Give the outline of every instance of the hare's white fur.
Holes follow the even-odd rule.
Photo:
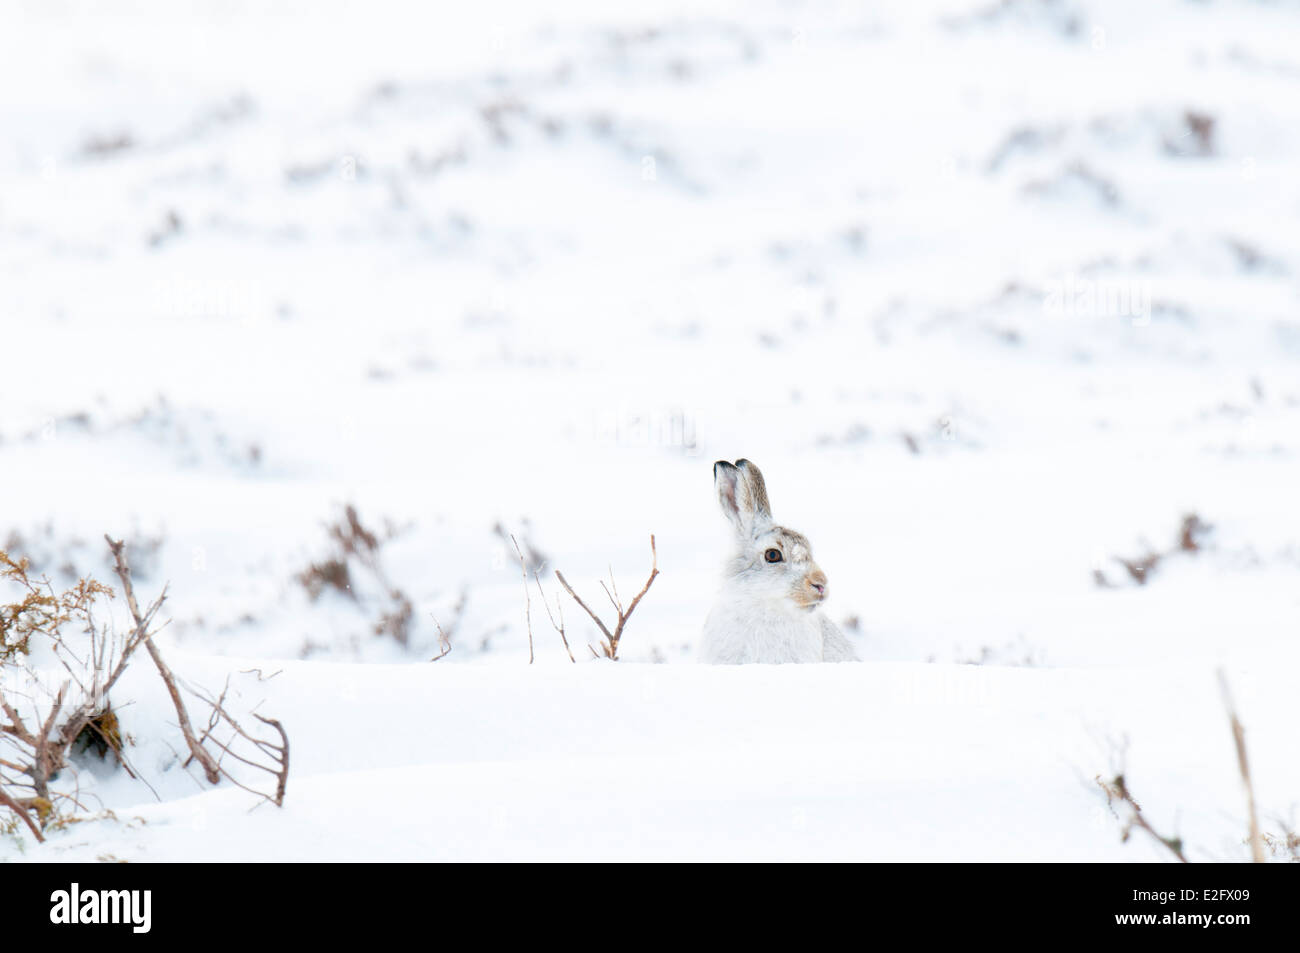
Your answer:
[[[858,658],[847,639],[819,607],[826,593],[826,578],[813,559],[807,538],[772,521],[763,477],[757,467],[743,458],[734,464],[721,460],[714,466],[715,484],[721,508],[735,530],[733,556],[728,560],[721,589],[705,623],[698,656],[703,662],[719,664],[854,661]]]

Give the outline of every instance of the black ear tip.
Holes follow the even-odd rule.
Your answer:
[[[737,460],[735,464],[737,468],[746,468],[754,465],[751,462],[744,458],[742,458]]]
[[[715,477],[718,475],[719,469],[725,470],[731,468],[733,466],[730,462],[723,460],[714,462],[713,469]]]

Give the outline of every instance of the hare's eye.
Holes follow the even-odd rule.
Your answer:
[[[775,548],[771,548],[765,551],[765,558],[768,563],[777,563],[782,561],[783,557],[781,551]]]

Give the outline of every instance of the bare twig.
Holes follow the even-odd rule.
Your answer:
[[[256,674],[258,682],[269,681],[283,672],[283,669],[277,671],[268,676],[264,675],[260,668],[254,668],[246,670],[241,670],[240,674]]]
[[[1253,863],[1265,863],[1264,845],[1257,817],[1255,798],[1246,749],[1244,728],[1238,718],[1224,671],[1219,668],[1218,677],[1222,694],[1229,718],[1237,754],[1239,771],[1246,791],[1248,812],[1249,840]]]
[[[281,738],[281,745],[277,747],[265,742],[261,743],[264,750],[271,749],[278,752],[281,769],[277,776],[277,788],[273,801],[278,806],[282,806],[286,791],[289,768],[289,744],[287,736],[281,724],[278,720],[263,717],[254,713],[254,717],[275,729]]]
[[[526,625],[529,643],[530,654],[529,663],[534,664],[534,649],[533,636],[531,628],[531,604],[527,586],[527,566],[523,555],[513,533],[510,538],[519,558],[526,602]]]
[[[622,604],[618,592],[615,577],[613,572],[612,565],[608,565],[608,569],[610,580],[610,585],[613,591],[613,599],[616,606],[621,612]]]
[[[652,571],[645,585],[642,589],[632,601],[628,608],[626,615],[620,619],[619,628],[620,633],[626,619],[630,616],[648,590],[659,573],[657,566],[657,552],[653,533],[650,538],[650,542],[652,551]]]
[[[219,725],[221,721],[219,706],[224,701],[229,690],[229,675],[226,680],[218,700],[218,705],[210,705],[209,719],[208,724],[198,740],[200,746],[204,745],[213,732]],[[182,764],[182,768],[187,768],[195,756],[191,753]]]
[[[33,781],[37,796],[49,800],[48,779],[57,773],[62,757],[63,745],[52,751],[50,745],[51,739],[50,734],[62,710],[65,694],[69,684],[66,680],[60,687],[53,702],[47,719],[41,726],[38,734],[34,740],[34,764]],[[70,724],[65,726],[65,731],[70,730]]]
[[[623,612],[622,607],[616,595],[616,589],[612,592],[602,579],[599,583],[605,592],[617,614]],[[611,583],[613,579],[611,568]]]
[[[441,659],[450,653],[452,646],[450,639],[441,626],[436,617],[431,616],[437,629],[440,649],[439,653],[430,660],[435,662]]]
[[[558,624],[551,612],[547,598],[541,584],[539,575],[535,575],[535,582],[539,590],[539,595],[547,612],[548,617],[553,627],[558,632],[566,651],[570,658],[571,662],[576,662],[566,636],[562,612],[562,605],[557,596],[557,607],[556,611],[559,617]]]
[[[1136,827],[1144,831],[1164,846],[1182,863],[1190,863],[1184,852],[1181,837],[1166,837],[1158,833],[1147,821],[1138,802],[1134,799],[1127,786],[1123,773],[1119,773],[1110,782],[1104,781],[1099,776],[1094,779],[1106,796],[1108,806],[1112,805],[1112,800],[1119,800],[1130,808],[1130,815],[1121,832],[1121,840],[1127,842],[1133,828]]]
[[[613,641],[613,636],[603,622],[581,599],[572,588],[559,570],[556,570],[556,576],[561,584],[574,600],[588,615],[598,627],[608,642]]]
[[[34,835],[38,842],[45,842],[40,829],[30,816],[26,807],[14,799],[0,787],[0,804],[10,809],[24,822]]]
[[[148,629],[148,619],[140,613],[131,582],[130,570],[123,553],[123,542],[114,540],[106,534],[105,538],[115,559],[115,569],[122,584],[131,614],[136,624],[136,638],[142,641],[154,662],[165,684],[174,706],[183,735],[194,758],[200,763],[209,782],[214,785],[220,782],[221,771],[215,759],[197,740],[190,722],[189,716],[179,692],[174,676],[154,644]],[[166,597],[166,586],[158,601],[159,606]]]
[[[650,538],[652,553],[652,570],[644,586],[624,611],[620,602],[616,597],[616,587],[613,592],[601,583],[617,612],[617,621],[612,634],[603,622],[581,599],[558,570],[556,572],[557,579],[569,594],[597,625],[605,639],[601,647],[604,656],[612,660],[617,660],[618,647],[627,621],[659,573],[657,566],[657,553],[655,539],[653,533]]]
[[[430,613],[430,617],[434,623],[438,635],[439,653],[429,660],[436,662],[449,654],[453,647],[453,636],[459,629],[463,621],[469,594],[468,587],[462,589],[456,603],[452,608],[452,619],[447,630],[442,627],[437,617]]]
[[[275,728],[280,737],[280,744],[258,738],[248,733],[224,706],[229,685],[228,681],[220,696],[215,699],[191,688],[187,689],[211,708],[209,727],[204,736],[205,741],[216,746],[225,756],[253,768],[275,776],[277,780],[276,793],[270,795],[242,783],[224,766],[219,766],[220,775],[239,787],[282,807],[289,771],[289,744],[286,733],[278,720],[266,718],[253,712],[253,717]],[[263,755],[271,759],[273,767],[241,754],[232,747],[237,738],[242,739]],[[215,729],[223,724],[233,733],[225,743],[216,737]]]

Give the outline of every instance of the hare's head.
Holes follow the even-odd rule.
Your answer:
[[[728,566],[728,584],[744,589],[747,595],[762,599],[779,599],[800,610],[813,611],[826,598],[827,577],[813,560],[809,542],[803,535],[773,522],[763,477],[758,468],[746,459],[734,462],[718,461],[714,466],[714,481],[721,507],[736,532],[736,550]]]

